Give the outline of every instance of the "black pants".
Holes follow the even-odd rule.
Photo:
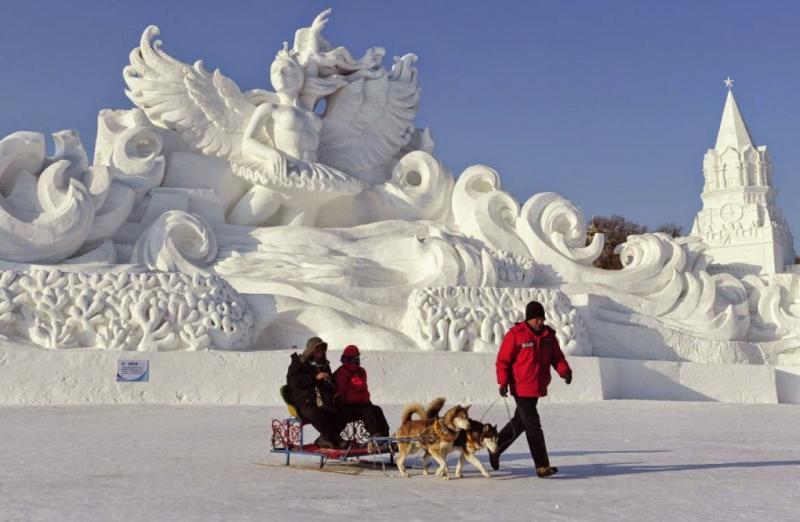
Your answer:
[[[389,428],[388,423],[380,407],[371,403],[366,403],[362,404],[347,404],[339,406],[339,412],[338,419],[340,430],[349,422],[357,420],[362,420],[367,431],[372,435],[380,434],[384,436],[389,435]]]
[[[546,467],[550,465],[543,433],[537,409],[538,397],[514,397],[517,407],[511,421],[500,431],[498,441],[498,454],[500,454],[512,444],[523,431],[525,432],[529,448],[536,467]]]
[[[340,430],[337,429],[337,418],[335,414],[318,407],[310,405],[303,405],[297,408],[300,418],[306,423],[310,423],[324,438],[333,443],[340,441]]]

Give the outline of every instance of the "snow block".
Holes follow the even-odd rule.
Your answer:
[[[708,364],[682,362],[626,360],[618,359],[614,362],[617,372],[616,377],[617,387],[614,398],[624,399],[680,400],[697,401],[712,401],[742,403],[777,403],[774,367],[767,365]]]
[[[704,395],[715,401],[735,403],[778,403],[776,384],[775,368],[769,365],[704,364],[696,363],[680,363],[680,384],[698,393]]]
[[[800,367],[795,366],[791,367],[786,367],[780,366],[776,368],[776,384],[778,401],[782,403],[800,404]]]
[[[284,382],[292,351],[232,352],[217,351],[195,352],[117,352],[76,349],[48,350],[0,347],[0,405],[146,403],[212,405],[282,405],[278,390]],[[777,385],[775,368],[767,365],[704,364],[583,357],[569,357],[574,373],[573,383],[568,386],[554,373],[546,402],[579,402],[617,399],[685,400],[753,403],[800,402],[800,369],[779,369]],[[448,403],[490,404],[498,398],[493,354],[438,352],[365,352],[361,359],[367,371],[373,400],[379,404],[401,404],[418,401],[425,402],[437,396],[447,397]],[[119,359],[150,360],[149,382],[144,383],[116,383],[116,372]],[[335,367],[341,352],[329,351],[329,358]]]

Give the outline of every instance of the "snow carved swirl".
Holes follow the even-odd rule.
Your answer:
[[[518,255],[530,256],[528,249],[516,233],[516,224],[519,214],[519,206],[516,200],[508,194],[500,190],[500,180],[497,171],[482,165],[475,165],[466,169],[457,180],[453,193],[452,204],[453,214],[455,222],[461,232],[482,242],[495,250],[511,252]]]
[[[18,132],[0,140],[0,243],[2,250],[0,257],[4,261],[50,263],[59,262],[78,252],[92,232],[96,205],[105,195],[107,180],[103,180],[98,170],[93,177],[86,169],[85,153],[75,133],[57,133],[54,137],[58,146],[56,158],[45,158],[44,136],[38,133]],[[63,145],[65,139],[70,139],[69,148]]]
[[[218,252],[215,234],[210,225],[203,218],[178,210],[172,210],[161,215],[137,241],[131,253],[131,262],[145,265],[150,269],[168,272],[196,273],[201,271],[200,268],[212,262],[216,257]]]
[[[518,225],[519,233],[530,249],[538,266],[542,267],[542,281],[566,285],[562,288],[568,293],[589,293],[609,296],[621,310],[658,318],[662,322],[677,328],[713,339],[728,340],[745,340],[750,323],[745,289],[734,277],[724,274],[711,275],[706,270],[709,260],[703,253],[706,247],[699,239],[690,237],[674,239],[662,233],[631,236],[615,250],[620,256],[623,268],[617,271],[597,269],[591,265],[603,248],[603,235],[597,234],[590,245],[584,247],[586,230],[582,213],[574,204],[555,193],[543,193],[533,197],[524,205]]]
[[[585,219],[581,210],[570,201],[557,193],[540,193],[529,199],[523,207],[520,218],[517,222],[517,232],[537,259],[541,252],[556,254],[546,256],[554,260],[566,260],[581,266],[590,266],[599,257],[604,245],[604,237],[597,233],[589,245],[585,247],[586,235]]]
[[[629,237],[627,242],[616,249],[624,266],[620,273],[626,279],[617,283],[619,290],[626,292],[628,296],[612,294],[618,302],[628,305],[638,312],[661,318],[664,322],[688,331],[716,339],[731,340],[744,340],[750,324],[745,287],[735,278],[727,274],[710,275],[706,270],[708,259],[703,253],[707,247],[697,238],[691,237],[674,239],[667,234],[657,233]]]
[[[395,218],[399,215],[405,219],[418,220],[439,220],[444,219],[449,209],[449,199],[453,189],[453,179],[449,172],[432,155],[422,151],[414,151],[403,156],[393,169],[391,180],[385,183],[381,197],[385,219]]]
[[[116,179],[122,183],[129,186],[140,194],[160,185],[164,177],[165,161],[162,153],[163,141],[161,137],[154,129],[142,126],[124,129],[115,140],[111,160],[115,169]]]
[[[750,306],[754,316],[752,336],[758,339],[797,339],[800,335],[800,298],[797,293],[800,288],[800,276],[794,275],[788,279],[769,282],[756,275],[748,275],[743,278],[743,283],[747,289]]]

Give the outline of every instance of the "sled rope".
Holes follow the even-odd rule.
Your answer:
[[[479,422],[482,422],[484,418],[489,412],[495,404],[499,401],[500,397],[497,397],[490,405],[481,417],[480,416]]]
[[[506,397],[503,397],[504,402],[508,417],[509,421],[510,426],[511,424],[513,436],[516,438],[517,435],[516,430],[513,424],[509,406]]]

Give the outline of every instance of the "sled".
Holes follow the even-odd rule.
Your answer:
[[[362,421],[352,421],[345,426],[341,434],[341,438],[349,443],[348,447],[343,449],[333,448],[322,448],[312,443],[304,442],[304,428],[305,424],[299,417],[296,409],[287,398],[287,387],[283,385],[280,389],[280,395],[286,404],[289,416],[281,419],[272,419],[271,428],[271,442],[270,453],[281,454],[285,455],[285,466],[290,466],[292,455],[319,457],[319,468],[323,468],[328,461],[345,462],[375,457],[389,454],[390,464],[394,464],[394,445],[391,437],[371,437],[367,431]]]

